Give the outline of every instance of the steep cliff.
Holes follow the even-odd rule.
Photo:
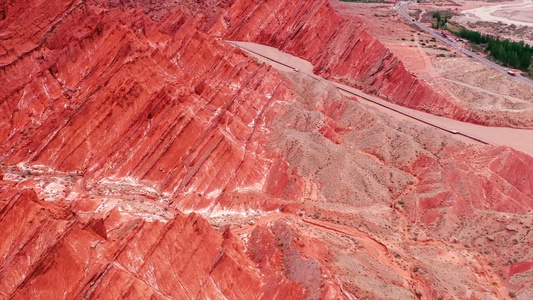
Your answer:
[[[283,7],[286,14],[296,13],[296,2],[235,2],[159,1],[15,1],[3,8],[0,62],[2,84],[0,88],[0,230],[0,297],[16,299],[130,298],[181,299],[271,299],[438,298],[503,299],[512,291],[524,300],[530,298],[533,255],[529,227],[532,220],[533,158],[508,148],[464,144],[431,129],[383,115],[339,94],[334,87],[301,74],[283,74],[251,58],[222,39],[244,34],[237,29],[252,21],[273,26],[276,22],[247,17],[246,9]],[[305,15],[328,12],[327,2],[316,1],[313,7],[299,5]],[[370,85],[393,93],[393,81],[378,78]],[[302,56],[321,53],[317,48],[299,49],[286,43],[287,51],[301,51]],[[401,65],[393,59],[382,64],[393,71]],[[252,38],[273,40],[254,28]],[[336,51],[330,48],[322,59],[330,62]]]

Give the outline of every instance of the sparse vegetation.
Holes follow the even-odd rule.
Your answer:
[[[478,45],[484,45],[485,50],[497,61],[501,63],[502,65],[526,71],[531,64],[533,52],[531,46],[522,41],[518,42],[514,42],[508,39],[501,40],[500,38],[489,35],[482,34],[476,31],[466,29],[463,27],[458,31],[454,31],[453,33],[462,38],[464,38]]]
[[[432,22],[432,28],[437,29],[444,29],[446,28],[446,24],[451,17],[451,15],[445,12],[435,11],[437,12],[433,12],[432,17],[434,20],[435,18],[435,23]]]

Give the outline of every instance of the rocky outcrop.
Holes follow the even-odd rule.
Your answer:
[[[222,235],[204,219],[193,213],[186,217],[173,209],[200,211],[207,215],[225,211],[274,210],[280,201],[268,195],[289,193],[290,176],[285,176],[285,165],[274,151],[265,151],[265,122],[273,117],[274,111],[265,112],[274,102],[290,98],[289,84],[267,66],[261,66],[228,44],[213,39],[196,29],[199,20],[178,11],[172,17],[183,16],[181,27],[163,20],[158,23],[135,8],[126,10],[77,3],[64,3],[63,13],[46,22],[51,27],[31,49],[21,52],[14,48],[6,54],[2,71],[7,84],[2,90],[2,114],[8,122],[3,123],[1,152],[12,186],[3,191],[2,227],[7,232],[2,249],[2,297],[26,299],[73,298],[176,298],[285,299],[315,294],[317,286],[301,285],[276,268],[270,277],[262,273],[244,251],[244,245],[227,230]],[[14,29],[18,20],[8,19]],[[274,174],[287,178],[284,184]],[[267,179],[270,187],[262,188]],[[43,12],[37,9],[34,17]]]
[[[265,277],[245,254],[241,242],[233,237],[229,231],[221,234],[200,216],[193,214],[186,216],[170,213],[171,217],[157,220],[129,215],[118,209],[100,212],[106,219],[99,223],[107,228],[108,236],[104,237],[91,225],[95,212],[87,212],[60,202],[46,203],[40,200],[33,190],[25,189],[12,196],[2,210],[0,225],[4,236],[0,245],[2,260],[0,272],[1,297],[15,299],[71,299],[75,298],[96,299],[182,298],[214,298],[244,299],[259,298],[264,292],[261,286],[266,286]],[[269,298],[286,299],[287,295],[296,294],[303,289],[296,283],[285,277],[285,284],[269,282],[269,287],[277,288],[276,297]]]
[[[530,277],[532,257],[528,226],[533,205],[531,157],[505,147],[466,145],[431,129],[385,116],[342,96],[333,87],[300,74],[282,74],[249,57],[221,38],[244,34],[235,29],[252,21],[272,26],[276,23],[249,17],[243,1],[230,1],[211,6],[196,2],[130,1],[32,1],[10,3],[1,24],[2,35],[0,106],[0,164],[0,227],[4,235],[0,242],[0,298],[27,299],[119,298],[224,299],[340,299],[400,297],[404,299],[451,297],[459,298],[500,299],[513,292],[523,299],[531,298]],[[304,16],[328,12],[327,3],[317,1],[313,7],[301,6]],[[285,7],[285,14],[295,13],[297,3],[270,1],[268,8]],[[371,85],[392,93],[393,82],[377,77]],[[296,44],[274,41],[290,51],[297,51]],[[394,69],[401,65],[393,58],[381,64]],[[301,50],[304,56],[319,52],[315,46]],[[335,51],[331,48],[322,61],[331,61]],[[274,40],[250,30],[259,39]],[[267,8],[254,2],[248,7]]]
[[[46,166],[55,170],[80,174],[91,181],[88,185],[105,190],[108,183],[119,183],[133,191],[139,182],[150,182],[150,191],[143,188],[132,193],[148,193],[172,203],[179,194],[180,201],[173,204],[183,208],[212,205],[212,199],[224,189],[233,189],[239,186],[252,186],[263,179],[271,163],[259,144],[264,135],[254,134],[265,122],[265,108],[276,98],[287,98],[287,87],[265,67],[260,67],[225,43],[211,39],[194,29],[196,19],[191,18],[171,35],[161,34],[153,21],[134,10],[125,14],[117,10],[99,13],[96,7],[74,8],[54,29],[41,48],[5,67],[5,72],[10,74],[19,66],[23,71],[6,77],[9,89],[4,89],[4,114],[7,121],[2,134],[5,163],[11,164],[23,161]],[[80,18],[86,21],[83,27],[86,33],[73,35],[70,31],[71,23]],[[245,177],[235,177],[239,169],[250,170]],[[131,182],[122,178],[134,178]]]

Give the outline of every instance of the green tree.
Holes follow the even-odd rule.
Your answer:
[[[533,50],[530,45],[527,44],[523,41],[515,42],[508,39],[504,39],[502,40],[497,37],[482,34],[476,31],[469,30],[463,27],[458,32],[454,32],[455,34],[476,44],[485,45],[485,49],[495,60],[500,62],[502,65],[509,66],[523,70],[528,70],[532,61]]]
[[[514,68],[520,68],[520,61],[518,56],[516,52],[512,51],[509,56],[509,65]]]

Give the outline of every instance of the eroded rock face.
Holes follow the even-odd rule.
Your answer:
[[[362,85],[409,102],[417,98],[399,90],[406,84],[418,84],[415,78],[401,76],[401,63],[359,26],[349,36],[325,30],[343,23],[333,15],[324,1],[213,2],[181,1],[35,1],[16,1],[3,8],[1,53],[0,124],[0,224],[3,234],[0,244],[0,298],[27,299],[120,298],[227,299],[292,299],[421,298],[502,299],[512,292],[522,299],[532,298],[531,277],[533,257],[529,227],[532,220],[533,158],[508,148],[466,145],[429,129],[388,117],[340,95],[334,87],[299,74],[282,74],[250,58],[221,38],[239,38],[269,43],[306,58],[313,56],[318,72],[340,78],[371,80]],[[318,40],[332,46],[326,50],[319,44],[301,46],[313,34],[322,34],[306,27],[296,28],[306,17],[311,28],[324,24],[324,36]],[[339,55],[338,44],[350,41],[352,50],[374,46],[373,55]],[[341,67],[345,57],[355,68]]]
[[[47,203],[40,201],[33,190],[26,189],[7,199],[10,203],[3,209],[1,225],[4,231],[1,247],[2,251],[1,297],[17,299],[62,299],[85,298],[95,299],[142,298],[220,298],[243,299],[258,298],[261,293],[261,286],[265,285],[264,278],[253,262],[244,254],[242,244],[229,234],[222,235],[204,219],[194,213],[188,216],[167,212],[168,217],[152,220],[124,213],[120,208],[99,212],[105,215],[105,224],[108,234],[105,238],[92,225],[93,212],[84,212],[61,203]],[[280,292],[279,297],[301,289],[297,284],[289,285],[290,279],[285,279],[286,283]]]

